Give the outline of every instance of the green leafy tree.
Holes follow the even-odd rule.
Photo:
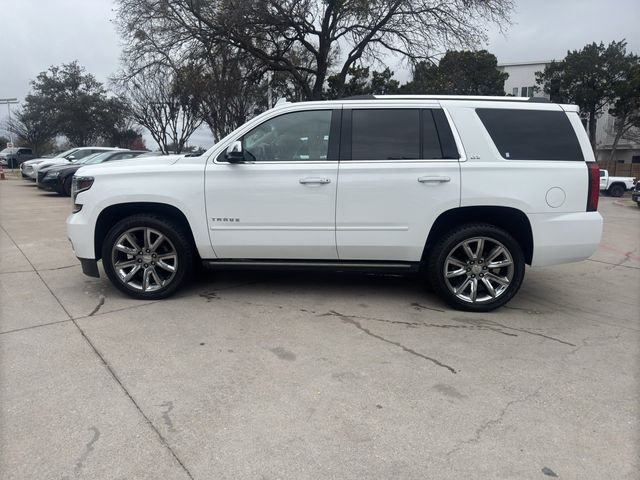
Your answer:
[[[610,114],[615,118],[613,132],[614,137],[610,156],[610,160],[614,160],[616,150],[621,139],[626,138],[630,138],[636,140],[640,126],[640,62],[638,57],[634,55],[628,55],[628,69],[624,79],[618,82],[615,88],[616,99],[609,111]]]
[[[347,81],[341,85],[341,80],[339,75],[333,75],[327,78],[328,87],[325,93],[325,98],[333,99],[352,96],[373,94],[376,95],[385,95],[398,93],[399,89],[399,82],[393,78],[393,71],[386,67],[383,71],[373,71],[371,74],[369,67],[362,67],[358,66],[349,70],[349,75]]]
[[[596,138],[597,119],[607,110],[607,106],[615,102],[620,84],[625,81],[628,74],[629,56],[626,51],[626,41],[612,42],[607,46],[602,43],[592,43],[579,50],[569,51],[563,60],[549,64],[544,71],[536,73],[537,88],[549,94],[552,102],[577,104],[580,108],[581,113],[588,118],[588,131],[590,142],[595,150]]]
[[[46,71],[40,73],[32,83],[32,90],[25,99],[24,115],[32,122],[39,122],[42,130],[65,136],[72,146],[84,146],[99,143],[110,136],[116,125],[123,122],[124,110],[117,108],[113,100],[108,98],[106,89],[93,75],[86,73],[84,68],[75,61],[61,66],[52,66]]]
[[[403,87],[403,93],[454,95],[483,95],[504,96],[504,82],[508,78],[508,74],[497,69],[497,57],[486,50],[478,51],[448,51],[441,59],[437,65],[425,61],[415,64],[412,80]]]

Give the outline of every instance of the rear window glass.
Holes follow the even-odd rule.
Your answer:
[[[580,161],[584,160],[578,140],[571,124],[565,112],[530,110],[481,108],[476,111],[502,157],[511,160],[559,160]]]

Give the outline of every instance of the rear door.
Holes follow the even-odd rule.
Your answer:
[[[370,103],[364,107],[353,106],[343,111],[343,126],[340,157],[336,218],[336,240],[339,258],[343,260],[386,260],[415,262],[420,260],[431,225],[441,213],[460,205],[460,156],[445,113],[436,105],[432,108],[411,108],[400,105],[372,107]]]

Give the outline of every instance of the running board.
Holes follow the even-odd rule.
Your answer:
[[[235,259],[231,260],[204,260],[203,265],[208,268],[215,269],[225,269],[232,270],[243,269],[254,270],[258,269],[273,270],[313,270],[346,271],[387,272],[415,272],[419,270],[420,263],[416,262],[396,262],[374,261],[327,261],[305,260],[265,260],[243,259]]]

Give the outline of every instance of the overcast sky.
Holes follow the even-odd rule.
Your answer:
[[[0,68],[0,98],[15,97],[22,101],[30,89],[29,82],[40,72],[51,66],[76,60],[101,81],[106,82],[107,78],[117,70],[121,48],[120,41],[112,21],[115,15],[113,0],[0,0],[2,50]],[[593,41],[609,42],[626,38],[630,52],[640,53],[640,0],[515,0],[516,9],[512,16],[512,24],[502,34],[493,26],[489,31],[489,43],[484,47],[496,55],[500,63],[557,59],[563,58],[568,50],[578,49]],[[206,147],[210,146],[209,135],[199,133],[190,143]],[[4,104],[0,109],[0,124],[4,123],[7,113]],[[397,78],[406,79],[406,73],[397,72]],[[147,139],[148,148],[154,147],[151,140]]]

